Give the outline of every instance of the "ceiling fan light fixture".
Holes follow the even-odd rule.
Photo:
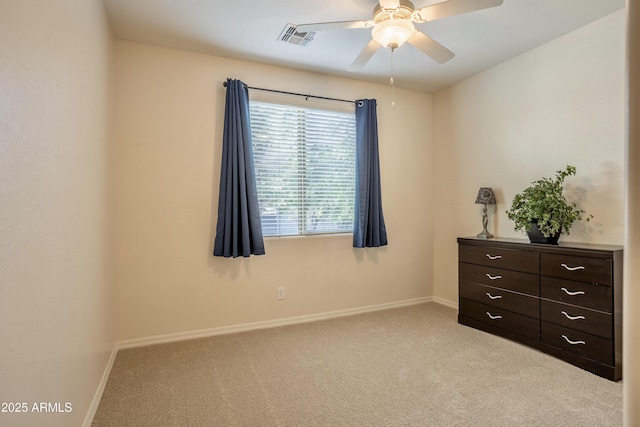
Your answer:
[[[415,30],[414,24],[410,20],[400,19],[389,19],[376,24],[372,31],[372,38],[385,47],[397,48],[407,41],[413,34]]]

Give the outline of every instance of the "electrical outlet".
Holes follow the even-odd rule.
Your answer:
[[[277,297],[275,297],[279,300],[284,300],[285,298],[285,288],[283,287],[278,287],[277,290]]]

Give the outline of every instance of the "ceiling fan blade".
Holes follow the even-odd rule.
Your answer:
[[[437,62],[442,64],[452,59],[455,55],[455,54],[437,42],[420,31],[416,30],[413,35],[409,38],[407,42],[414,46]]]
[[[373,27],[373,22],[369,20],[363,20],[359,21],[341,21],[321,23],[303,24],[296,26],[296,32],[301,33],[305,33],[313,31],[318,32],[327,30],[348,29],[369,28]]]
[[[400,6],[399,0],[379,0],[380,5],[382,8],[389,9],[396,9]]]
[[[371,41],[368,43],[348,69],[350,71],[354,71],[362,69],[375,53],[382,45],[372,38]]]
[[[503,0],[450,0],[448,1],[425,7],[415,11],[414,15],[418,17],[419,19],[427,22],[436,20],[451,16],[457,15],[498,6],[503,5]]]

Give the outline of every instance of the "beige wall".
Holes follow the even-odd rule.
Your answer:
[[[567,196],[594,216],[593,222],[576,224],[561,240],[613,244],[624,244],[624,133],[625,11],[621,10],[598,21],[457,84],[434,95],[435,155],[435,175],[438,181],[435,192],[438,207],[434,215],[434,296],[457,303],[457,237],[475,235],[481,231],[481,206],[473,204],[480,186],[491,186],[496,193],[497,205],[489,208],[489,231],[498,236],[527,238],[513,230],[513,223],[505,214],[514,196],[534,180],[547,176],[569,164],[577,166],[577,176],[567,179]]]
[[[431,296],[432,220],[432,112],[430,95],[395,89],[397,110],[391,110],[390,87],[293,70],[120,41],[117,45],[117,273],[117,337],[123,340],[320,313]],[[225,259],[211,256],[216,223],[225,91],[221,84],[227,77],[240,79],[253,86],[350,99],[377,98],[378,104],[383,202],[390,246],[379,249],[353,250],[350,236],[336,236],[266,239],[266,255],[247,259]],[[276,287],[285,286],[286,300],[276,301]]]
[[[640,116],[640,58],[637,53],[640,49],[640,2],[636,0],[628,0],[628,38],[627,57],[628,65],[627,84],[629,105],[627,120],[628,131],[626,181],[626,225],[625,248],[624,322],[624,349],[623,362],[624,379],[623,383],[624,401],[624,414],[625,426],[631,427],[640,425],[640,368],[636,362],[640,357],[640,310],[637,309],[636,302],[640,300],[640,289],[637,285],[640,281],[640,185]]]
[[[112,159],[110,144],[113,44],[102,1],[68,0],[59,1],[21,0],[1,2],[0,11],[0,367],[0,402],[27,402],[29,412],[35,402],[71,404],[72,412],[60,414],[0,414],[0,426],[33,425],[62,426],[82,425],[115,343],[113,328],[112,235],[110,223]]]

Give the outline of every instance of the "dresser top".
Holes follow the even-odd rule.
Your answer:
[[[460,237],[457,239],[458,243],[479,244],[498,244],[502,246],[520,246],[524,245],[544,252],[546,250],[571,249],[597,251],[607,251],[605,252],[619,251],[623,251],[623,246],[617,245],[609,245],[588,243],[572,242],[565,242],[561,241],[555,245],[550,244],[530,243],[529,239],[519,238],[496,237],[487,239],[484,239],[471,236],[469,237]]]

